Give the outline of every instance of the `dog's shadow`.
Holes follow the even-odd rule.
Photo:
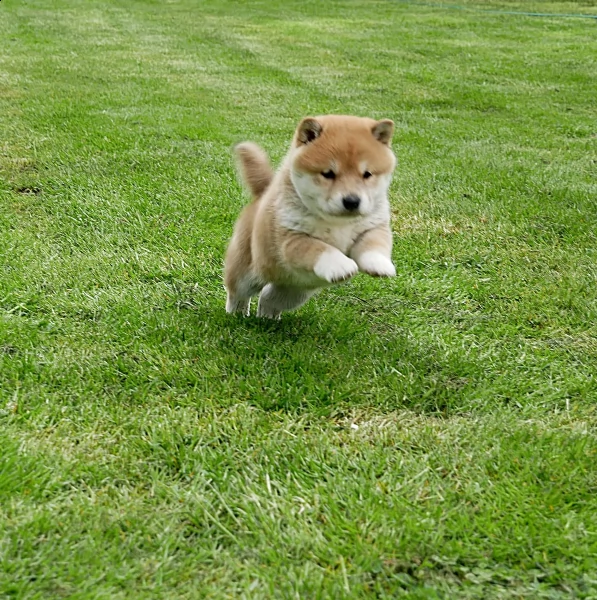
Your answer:
[[[308,406],[326,412],[347,401],[354,405],[372,404],[392,410],[406,408],[429,413],[447,413],[459,390],[470,382],[466,375],[469,366],[448,359],[437,345],[416,338],[405,325],[399,310],[390,310],[382,301],[370,302],[349,294],[337,295],[329,294],[314,302],[293,313],[284,314],[280,321],[226,314],[223,310],[212,310],[208,307],[197,307],[195,317],[216,334],[210,342],[212,354],[216,355],[221,379],[216,386],[222,394],[237,398],[268,410],[296,410]]]

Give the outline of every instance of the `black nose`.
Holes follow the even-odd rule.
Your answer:
[[[349,211],[353,211],[357,210],[360,204],[360,198],[355,195],[348,195],[343,198],[342,201],[344,208]]]

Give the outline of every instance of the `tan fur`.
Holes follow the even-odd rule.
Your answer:
[[[273,179],[273,172],[268,158],[264,151],[257,145],[251,142],[245,142],[237,145],[234,150],[236,154],[242,180],[246,183],[254,199],[259,199]]]
[[[396,273],[391,261],[392,236],[389,226],[389,207],[387,191],[396,160],[389,146],[393,130],[393,122],[346,116],[329,115],[303,119],[296,130],[290,150],[277,173],[273,175],[267,156],[258,146],[247,141],[235,147],[240,172],[255,200],[241,212],[226,254],[224,278],[228,294],[227,311],[248,314],[250,298],[260,292],[258,315],[277,319],[282,311],[296,309],[320,288],[350,278],[359,270],[375,276],[391,276]]]

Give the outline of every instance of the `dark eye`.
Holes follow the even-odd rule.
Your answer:
[[[369,171],[365,171],[363,174],[363,178],[366,179],[370,178],[372,175],[373,174]]]
[[[332,180],[335,179],[336,175],[332,170],[328,170],[321,173],[324,178]]]

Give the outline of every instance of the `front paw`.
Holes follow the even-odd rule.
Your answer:
[[[315,274],[322,279],[330,283],[335,283],[343,281],[352,277],[358,272],[358,267],[357,263],[337,250],[322,252],[314,267]]]
[[[372,276],[383,277],[391,277],[396,275],[396,269],[390,259],[379,252],[375,251],[366,251],[358,259],[358,265],[360,270]]]

